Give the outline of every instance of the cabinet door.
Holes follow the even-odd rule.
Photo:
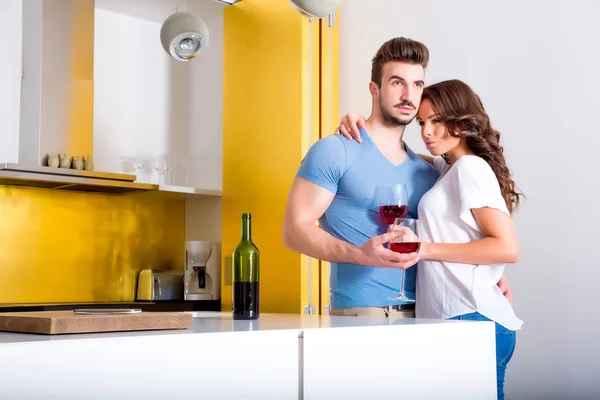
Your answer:
[[[335,328],[336,324],[348,324],[347,317],[324,317],[323,323],[328,320],[332,329],[306,329],[303,333],[302,383],[304,400],[359,399],[395,400],[400,399],[423,400],[442,399],[455,400],[496,399],[495,327],[492,322],[420,321],[397,320],[389,324],[378,325],[380,321],[369,319],[372,326],[347,326],[343,329]],[[365,319],[355,318],[350,324],[359,324]]]
[[[297,330],[235,331],[235,324],[223,324],[231,330],[212,333],[161,332],[147,333],[133,332],[91,335],[87,338],[69,338],[65,336],[48,339],[38,337],[37,341],[0,344],[0,374],[2,380],[0,399],[42,399],[46,398],[65,399],[95,398],[102,399],[170,399],[185,400],[208,399],[226,399],[297,400],[300,385],[299,364],[299,339]],[[68,383],[63,382],[68,376]]]

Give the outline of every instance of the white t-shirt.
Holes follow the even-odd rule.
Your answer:
[[[480,157],[469,155],[463,155],[451,167],[440,157],[434,158],[434,165],[441,175],[435,185],[422,197],[418,207],[419,222],[418,227],[418,235],[422,241],[437,243],[464,243],[478,240],[484,237],[470,209],[485,207],[495,208],[510,216],[504,200],[496,177],[488,163]],[[517,318],[510,304],[496,284],[504,273],[504,264],[479,265],[423,260],[418,264],[416,286],[416,317],[421,318],[446,319],[476,311],[510,330],[519,330],[523,322]]]

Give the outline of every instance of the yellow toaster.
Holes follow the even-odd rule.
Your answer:
[[[140,272],[138,280],[137,297],[137,301],[149,301],[172,300],[183,300],[183,294],[184,290],[183,281],[183,271],[160,271],[149,269],[145,269]]]

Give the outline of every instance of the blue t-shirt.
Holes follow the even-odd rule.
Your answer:
[[[409,199],[408,218],[417,218],[417,208],[422,195],[432,187],[440,175],[434,168],[406,146],[408,155],[405,161],[399,165],[392,164],[380,151],[373,142],[366,131],[361,130],[362,143],[346,139],[340,135],[331,135],[314,143],[303,160],[297,175],[314,183],[332,192],[335,196],[331,204],[319,221],[321,227],[334,237],[351,243],[357,246],[363,246],[371,237],[386,233],[387,225],[380,219],[378,207],[373,202],[375,187],[379,185],[394,185],[403,182],[407,188]],[[401,271],[394,268],[382,268],[342,263],[331,263],[330,280],[331,308],[349,308],[393,305],[403,303],[387,299],[399,295]],[[415,298],[416,266],[406,270],[405,283],[405,293],[411,298]]]

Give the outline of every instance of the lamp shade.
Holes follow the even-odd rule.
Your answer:
[[[290,0],[291,4],[302,14],[308,17],[313,18],[321,18],[325,17],[334,12],[336,8],[342,0]]]
[[[198,16],[192,13],[185,11],[171,14],[163,23],[160,33],[161,43],[164,49],[170,56],[179,61],[189,61],[198,56],[201,52],[205,50],[209,42],[209,31],[204,21]]]

